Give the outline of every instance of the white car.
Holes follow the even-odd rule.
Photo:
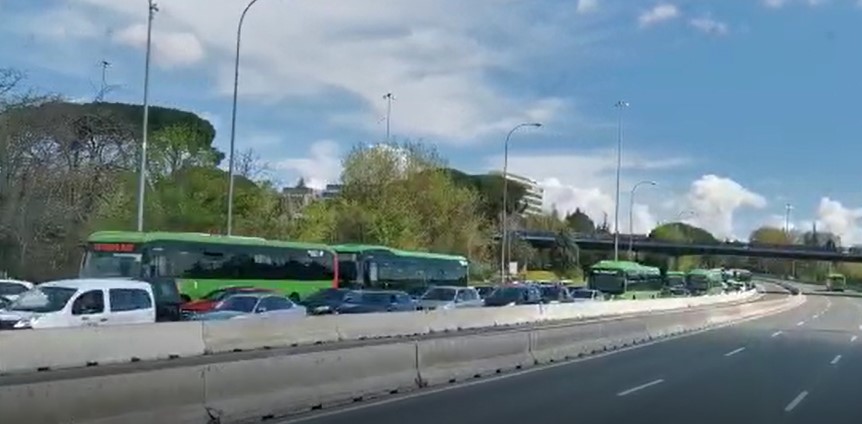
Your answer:
[[[131,280],[109,279],[73,279],[43,283],[22,294],[4,310],[0,312],[0,329],[29,329],[117,325],[126,324],[154,323],[156,311],[152,287],[149,283]]]
[[[6,279],[0,279],[0,297],[3,297],[10,301],[14,301],[20,294],[29,290],[34,287],[33,283],[18,280]]]

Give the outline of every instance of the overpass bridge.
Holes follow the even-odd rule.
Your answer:
[[[793,245],[765,245],[736,242],[727,243],[699,244],[671,242],[650,239],[644,236],[630,236],[621,233],[619,244],[620,251],[627,251],[631,237],[633,251],[639,252],[660,253],[673,256],[696,255],[714,255],[760,257],[806,260],[815,260],[839,262],[862,262],[862,252],[845,252],[834,248]],[[573,240],[582,250],[612,250],[614,245],[613,237],[606,234],[601,235],[576,233]],[[556,243],[556,235],[552,232],[532,231],[513,232],[513,235],[538,247],[549,247]]]

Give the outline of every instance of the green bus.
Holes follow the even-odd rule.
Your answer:
[[[828,291],[834,291],[843,292],[846,286],[846,278],[843,274],[837,273],[830,273],[827,277],[826,283]]]
[[[687,289],[693,294],[705,294],[714,291],[718,288],[722,288],[723,278],[721,271],[705,269],[693,269],[686,274],[685,280]]]
[[[667,271],[665,277],[665,286],[669,287],[685,286],[686,275],[684,272],[678,271]]]
[[[603,260],[593,265],[590,269],[588,277],[588,288],[610,294],[623,294],[630,286],[637,285],[644,281],[644,267],[636,262],[626,261],[621,261]]]
[[[88,238],[80,271],[80,277],[99,278],[137,278],[147,280],[173,280],[184,300],[197,299],[219,288],[237,286],[249,286],[271,289],[288,296],[297,301],[321,288],[338,287],[338,266],[335,252],[326,245],[267,240],[262,238],[214,235],[198,233],[101,231],[94,233]]]
[[[464,256],[402,250],[378,245],[349,244],[331,246],[338,256],[339,286],[353,288],[381,288],[403,290],[413,295],[421,295],[430,285],[467,286],[469,274],[469,262]]]

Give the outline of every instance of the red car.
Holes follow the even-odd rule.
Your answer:
[[[190,314],[206,312],[214,309],[218,303],[232,295],[239,294],[273,293],[272,290],[253,287],[227,287],[212,291],[198,300],[191,301],[186,303],[181,306],[181,313]]]

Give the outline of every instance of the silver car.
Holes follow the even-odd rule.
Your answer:
[[[449,286],[436,286],[427,290],[418,301],[418,309],[423,310],[448,309],[476,307],[481,307],[484,303],[476,289],[471,287]]]

